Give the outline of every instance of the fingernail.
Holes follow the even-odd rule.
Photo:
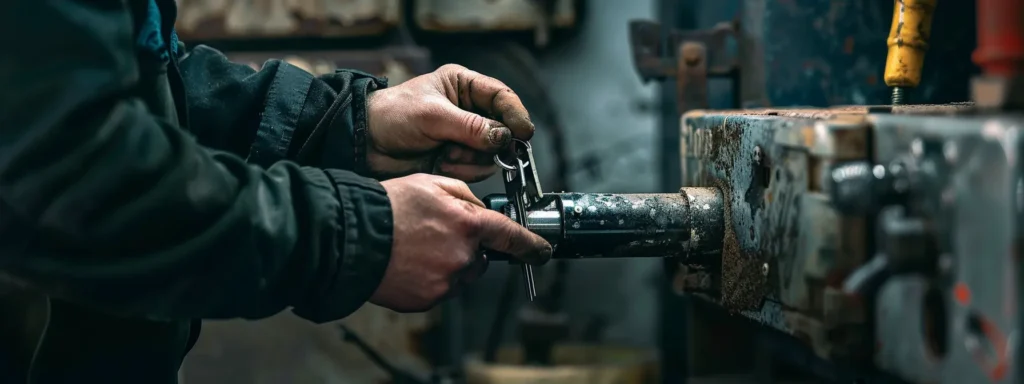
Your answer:
[[[549,261],[551,257],[553,252],[553,248],[550,244],[546,244],[544,248],[539,252],[537,259],[537,264],[542,265]]]
[[[498,147],[503,147],[509,144],[511,137],[511,133],[509,129],[505,127],[494,127],[489,130],[488,137],[490,143]]]

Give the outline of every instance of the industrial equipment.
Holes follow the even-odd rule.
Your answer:
[[[1019,24],[1021,5],[1014,2],[979,1],[979,47],[974,60],[986,70],[973,84],[976,104],[902,105],[904,88],[918,86],[934,1],[897,1],[885,83],[895,88],[893,105],[803,109],[693,110],[681,117],[683,187],[679,193],[644,195],[563,193],[543,194],[525,209],[508,206],[502,195],[486,199],[489,206],[514,218],[555,245],[554,259],[598,257],[675,257],[680,265],[675,280],[678,290],[755,321],[838,369],[821,374],[823,381],[870,382],[893,379],[916,383],[1018,383],[1019,304],[1021,223],[1024,218],[1024,165],[1018,152],[1024,148],[1020,77],[1024,39],[991,29],[990,20]],[[706,86],[690,80],[739,73],[729,67],[707,63],[718,59],[704,49],[729,32],[726,26],[707,33],[669,34],[676,49],[676,63],[664,63],[642,34],[653,26],[635,22],[632,31],[638,70],[646,77],[676,77],[680,82],[680,110],[707,105],[705,89],[688,90],[681,87]],[[998,17],[1000,10],[1013,12],[1013,16]]]
[[[971,104],[939,106],[853,107],[806,110],[693,111],[683,118],[684,151],[683,178],[688,187],[675,194],[629,195],[570,193],[547,194],[526,209],[524,225],[556,245],[554,258],[619,257],[679,257],[679,288],[806,343],[820,358],[858,368],[858,372],[884,371],[915,383],[1010,383],[1016,372],[1010,359],[1017,336],[1017,271],[1020,224],[1024,216],[1024,174],[1018,152],[1024,147],[1024,118],[1010,114],[966,116]],[[490,207],[514,217],[521,211],[509,207],[503,195],[486,199]]]

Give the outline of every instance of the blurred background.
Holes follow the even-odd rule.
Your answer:
[[[881,80],[893,3],[877,0],[179,0],[178,34],[187,45],[208,44],[258,69],[267,59],[282,58],[313,73],[329,73],[338,68],[355,68],[388,77],[393,85],[446,63],[457,63],[504,81],[521,96],[536,122],[535,157],[545,191],[614,192],[671,192],[681,187],[679,114],[697,106],[724,108],[888,103],[889,91]],[[523,301],[517,269],[495,263],[473,290],[427,314],[397,314],[368,304],[340,324],[311,325],[285,312],[267,320],[207,322],[181,373],[184,384],[281,383],[380,383],[418,380],[488,382],[539,382],[535,377],[510,381],[516,373],[488,374],[493,368],[462,364],[486,348],[489,338],[511,346],[521,338]],[[552,263],[537,271],[541,291],[557,295],[560,315],[551,337],[617,351],[608,364],[632,370],[628,381],[592,378],[581,382],[682,382],[687,377],[715,375],[733,366],[756,366],[756,357],[721,351],[721,344],[750,343],[741,333],[723,335],[718,327],[735,320],[726,315],[705,316],[691,310],[694,305],[672,292],[662,260],[588,260],[566,264]],[[944,103],[968,100],[968,79],[976,71],[969,58],[974,45],[973,1],[944,2],[937,10],[931,48],[916,102]],[[727,71],[704,78],[708,84],[702,103],[688,103],[682,87],[670,76],[651,75],[641,64],[649,58],[656,68],[661,52],[639,42],[645,34],[664,42],[675,30],[716,39],[708,55],[714,61],[728,61]],[[493,178],[472,187],[478,196],[504,191],[501,181]],[[648,30],[631,30],[631,21],[651,21]]]

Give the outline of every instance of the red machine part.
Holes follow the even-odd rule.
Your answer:
[[[1024,64],[1024,0],[977,0],[977,33],[978,45],[973,55],[973,61],[982,68],[986,75],[1004,77],[1011,77],[1020,73],[1022,64]]]

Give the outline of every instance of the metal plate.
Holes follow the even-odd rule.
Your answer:
[[[399,23],[401,15],[401,0],[178,0],[179,11],[176,29],[183,40],[201,40],[205,41],[262,38],[303,37],[345,37],[375,35],[382,33]]]
[[[866,362],[916,383],[1010,383],[1015,375],[1012,360],[1018,337],[1017,297],[1020,227],[1024,217],[1024,166],[1018,154],[1024,147],[1024,119],[1004,116],[958,116],[968,105],[884,107],[885,113],[872,113],[873,107],[692,112],[683,117],[682,166],[685,186],[717,186],[727,195],[727,241],[723,255],[722,291],[712,301],[799,339],[819,356],[834,361]],[[828,171],[833,163],[860,160],[886,167],[897,159],[929,157],[943,162],[934,181],[914,196],[913,204],[935,203],[934,215],[927,217],[944,252],[934,255],[938,271],[905,273],[885,281],[877,295],[867,301],[843,291],[843,281],[875,254],[876,217],[839,214],[830,203]]]
[[[931,320],[945,328],[924,338],[905,332],[876,339],[886,353],[876,356],[877,363],[910,380],[938,377],[940,383],[1012,383],[1017,373],[1012,359],[1018,342],[1018,266],[1024,192],[1024,168],[1019,154],[1024,145],[1024,118],[1003,116],[979,117],[924,117],[876,115],[870,118],[875,129],[876,164],[886,164],[901,156],[925,157],[931,147],[948,167],[944,183],[933,188],[930,198],[940,202],[941,213],[948,218],[941,241],[948,243],[948,253],[939,256],[939,275],[928,280],[926,288],[937,290],[942,303]],[[886,288],[896,292],[878,306],[905,308],[925,308],[929,305],[919,295],[920,287],[896,285]],[[888,319],[879,318],[877,328],[920,324],[913,311],[898,311]],[[926,375],[919,370],[922,365],[935,367],[936,373]],[[903,346],[898,354],[888,350],[886,345]],[[926,332],[923,325],[917,325],[919,332]],[[935,348],[940,341],[945,348]]]

